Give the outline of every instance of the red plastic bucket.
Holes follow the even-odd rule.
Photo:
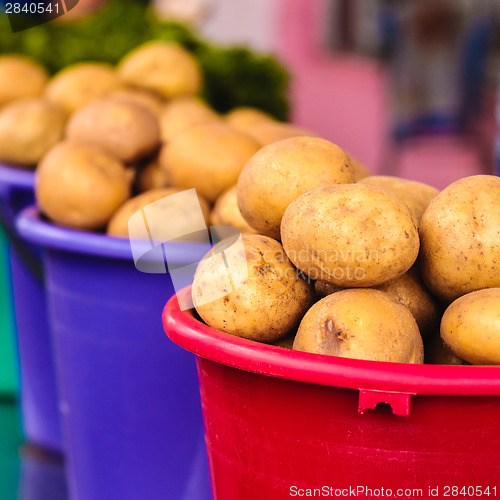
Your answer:
[[[344,359],[299,352],[241,339],[210,328],[198,320],[191,311],[181,312],[175,295],[164,308],[163,319],[165,331],[174,342],[197,355],[205,433],[215,500],[278,500],[296,497],[421,498],[464,498],[500,496],[500,367],[409,365]]]

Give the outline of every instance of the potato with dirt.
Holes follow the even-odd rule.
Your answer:
[[[377,289],[386,293],[392,298],[408,308],[415,318],[422,336],[424,340],[432,336],[438,330],[442,314],[442,310],[438,300],[433,296],[425,286],[420,277],[417,269],[414,265],[409,271],[398,278],[383,284],[376,287]]]
[[[222,242],[199,263],[192,287],[192,299],[197,312],[208,325],[227,333],[248,339],[272,343],[286,336],[294,330],[313,301],[313,286],[300,276],[285,254],[279,242],[262,235],[242,235],[241,239]],[[224,249],[224,260],[219,252]]]
[[[165,100],[156,94],[148,91],[134,88],[119,88],[121,89],[106,94],[106,97],[134,103],[142,106],[146,108],[158,119],[163,111],[165,104]]]
[[[69,66],[58,73],[50,80],[45,90],[45,97],[49,100],[57,104],[64,109],[70,115],[80,108],[95,99],[103,97],[107,94],[118,89],[122,86],[113,67],[104,63],[90,62],[86,62]]]
[[[490,288],[472,292],[457,299],[448,307],[443,316],[440,329],[441,337],[445,343],[457,357],[472,364],[487,365],[500,365],[500,288]]]
[[[210,221],[212,226],[230,226],[236,228],[242,233],[256,233],[257,231],[248,224],[241,214],[237,201],[237,186],[235,185],[221,194],[217,199],[210,216]]]
[[[162,141],[166,143],[173,139],[176,135],[192,126],[204,123],[221,120],[220,116],[204,102],[200,98],[194,97],[184,97],[171,100],[164,107],[160,115],[159,120]]]
[[[149,233],[153,235],[156,240],[167,241],[172,233],[182,233],[186,226],[186,222],[190,214],[185,213],[187,207],[182,206],[182,199],[178,203],[176,198],[170,196],[180,193],[183,189],[169,188],[154,189],[140,194],[126,201],[113,215],[108,224],[107,235],[126,238],[132,238],[135,236],[129,233],[129,221],[132,215],[150,205],[147,214],[147,221]],[[202,198],[198,196],[201,209],[206,222],[208,221],[210,210],[208,203]],[[153,203],[166,198],[169,198],[169,203],[164,205]]]
[[[262,146],[265,146],[288,138],[304,136],[311,137],[315,137],[316,133],[301,127],[288,123],[273,121],[262,121],[256,123],[245,130],[246,133]]]
[[[350,161],[352,166],[354,170],[355,177],[355,181],[357,182],[365,178],[372,176],[372,174],[368,168],[356,158],[352,155],[349,155]]]
[[[136,179],[136,184],[139,191],[143,192],[155,189],[170,187],[171,183],[167,172],[163,168],[159,161],[159,157],[155,157],[137,168]]]
[[[158,122],[154,115],[143,106],[116,98],[105,98],[95,100],[78,110],[69,120],[66,131],[67,138],[73,141],[97,146],[116,156],[120,160],[126,163],[134,163],[154,153],[160,145],[160,135]]]
[[[36,172],[36,196],[37,202],[42,212],[57,224],[80,229],[99,229],[104,227],[113,214],[129,197],[129,182],[124,165],[113,156],[98,147],[67,142],[62,142],[50,150],[40,163]]]
[[[444,301],[449,303],[461,296],[476,290],[487,288],[500,287],[500,178],[492,175],[479,175],[464,178],[451,184],[432,200],[422,218],[420,226],[420,236],[422,244],[421,259],[421,271],[423,279],[430,290]]]
[[[16,54],[5,54],[0,57],[0,108],[5,105],[21,99],[27,99],[41,96],[49,78],[47,71],[41,66],[33,60],[27,57]]]
[[[175,136],[169,143],[163,146],[160,155],[160,163],[174,186],[187,188],[193,188],[211,203],[215,202],[218,196],[227,189],[236,184],[241,171],[250,158],[258,151],[259,145],[249,137],[222,122],[210,122],[196,125]]]
[[[354,172],[348,156],[339,146],[323,139],[311,137],[296,137],[277,142],[262,148],[247,162],[238,179],[237,197],[240,210],[246,221],[260,233],[280,240],[280,229],[282,217],[290,203],[302,194],[319,187],[336,184],[354,183]]]
[[[122,82],[129,86],[151,91],[167,99],[198,94],[201,89],[203,80],[201,69],[195,57],[180,45],[176,43],[164,41],[152,41],[138,47],[125,56],[119,64],[118,73]]]
[[[294,350],[353,359],[418,364],[423,363],[423,343],[415,320],[408,309],[381,291],[369,289],[350,289],[331,294],[324,298],[311,307],[301,321],[293,346]]]
[[[384,188],[390,191],[406,203],[414,216],[418,226],[422,217],[430,202],[439,194],[439,190],[433,187],[423,183],[390,176],[370,176],[360,180],[359,183],[367,184]]]
[[[317,188],[298,197],[286,209],[281,225],[281,237],[284,248],[291,261],[303,272],[312,278],[345,288],[377,286],[401,276],[411,268],[419,254],[419,237],[413,216],[405,203],[383,188],[359,184],[338,184]]]
[[[261,123],[269,123],[267,122],[278,123],[272,116],[265,112],[256,108],[250,107],[238,107],[227,113],[224,118],[229,125],[245,133],[252,129],[255,126]]]
[[[48,151],[62,139],[66,120],[66,114],[60,107],[42,98],[32,98],[16,101],[7,105],[0,110],[0,161],[9,164],[27,167],[34,167]]]

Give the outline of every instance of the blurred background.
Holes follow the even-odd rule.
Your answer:
[[[192,50],[200,59],[207,81],[204,97],[219,111],[224,112],[236,106],[256,106],[283,120],[287,119],[340,145],[375,173],[399,176],[428,183],[440,189],[463,176],[497,172],[500,150],[500,29],[500,0],[251,0],[80,0],[77,6],[61,18],[29,30],[11,33],[5,15],[0,20],[0,53],[21,52],[38,59],[53,73],[67,65],[82,60],[101,60],[115,64],[130,48],[152,38],[176,39]],[[65,500],[65,489],[62,459],[23,444],[15,396],[5,395],[0,401],[0,499]]]

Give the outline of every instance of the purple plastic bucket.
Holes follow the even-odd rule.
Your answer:
[[[60,423],[51,337],[49,328],[41,258],[36,248],[21,239],[15,227],[15,218],[19,212],[34,201],[34,172],[0,165],[0,217],[10,243],[10,259],[17,339],[20,367],[21,414],[25,438],[32,443],[57,451],[62,451]]]
[[[44,248],[44,265],[50,317],[53,334],[60,393],[70,498],[82,500],[207,500],[211,498],[209,477],[195,360],[194,356],[177,348],[163,333],[161,315],[164,303],[174,292],[169,274],[144,274],[134,267],[129,240],[62,228],[45,222],[34,208],[27,208],[18,218],[17,227],[24,238]],[[170,260],[180,266],[193,262],[199,251],[196,243],[174,244],[174,254],[170,254]]]

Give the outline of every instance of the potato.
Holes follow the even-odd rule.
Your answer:
[[[456,356],[472,364],[489,365],[500,365],[500,288],[492,288],[472,292],[457,299],[448,307],[443,316],[441,323],[441,336],[443,340]]]
[[[218,197],[210,216],[210,222],[212,226],[230,226],[236,228],[242,233],[256,233],[256,230],[249,225],[242,216],[237,203],[237,199],[236,184]]]
[[[371,172],[369,171],[367,167],[354,157],[350,155],[349,154],[350,162],[354,170],[355,177],[355,181],[357,182],[367,177],[372,176]]]
[[[146,107],[158,120],[163,110],[165,103],[161,97],[151,92],[145,90],[130,88],[123,88],[107,94],[106,97],[134,103]]]
[[[0,55],[0,107],[17,100],[37,97],[41,95],[49,77],[47,71],[41,66],[34,61],[26,57],[16,54]]]
[[[78,110],[71,118],[67,127],[66,134],[69,139],[98,146],[108,151],[125,163],[133,163],[154,152],[160,144],[160,139],[158,122],[151,112],[141,105],[123,101],[119,99],[104,98],[95,100]]]
[[[235,184],[242,169],[251,156],[257,152],[259,145],[249,137],[221,122],[211,122],[191,127],[182,133],[174,137],[169,144],[163,147],[160,154],[160,163],[170,178],[172,185],[188,188],[194,188],[210,202],[214,202],[221,193]]]
[[[201,70],[196,59],[186,49],[175,43],[163,41],[152,41],[139,47],[127,54],[119,64],[118,71],[121,80],[128,85],[152,91],[166,98],[197,94],[200,90],[202,85],[202,77]]]
[[[289,204],[301,194],[321,186],[354,182],[354,172],[346,154],[341,148],[325,140],[311,137],[295,137],[274,143],[263,148],[250,159],[240,174],[237,193],[240,210],[246,221],[260,233],[278,239],[280,238],[280,228],[282,217]]]
[[[220,116],[199,98],[192,97],[176,98],[169,102],[164,108],[159,119],[162,142],[169,142],[174,136],[192,126],[197,124],[220,120]]]
[[[158,157],[155,157],[144,166],[138,170],[137,177],[137,188],[142,192],[162,188],[169,187],[171,184],[167,173],[160,164]]]
[[[42,160],[38,167],[36,174],[36,199],[42,211],[55,222],[62,225],[83,229],[95,229],[103,227],[115,211],[129,196],[129,184],[124,166],[120,161],[105,151],[93,146],[63,142],[55,146]]]
[[[271,122],[276,123],[276,120],[270,115],[258,109],[251,107],[239,107],[232,110],[225,115],[225,119],[228,124],[234,128],[246,133],[249,130],[258,124],[265,122]]]
[[[281,245],[273,239],[259,235],[241,235],[244,251],[235,243],[224,251],[225,259],[215,257],[210,254],[200,262],[196,271],[192,289],[193,302],[198,313],[207,324],[215,328],[234,335],[257,341],[273,342],[291,333],[313,301],[313,287],[299,275],[284,253]],[[238,279],[243,273],[242,265],[249,271],[246,279]],[[222,248],[225,242],[220,242],[218,249]],[[229,279],[225,261],[229,267]]]
[[[415,318],[423,339],[429,338],[438,329],[441,318],[441,310],[436,298],[429,292],[423,283],[415,267],[412,267],[407,273],[396,279],[376,287],[377,289],[386,293],[392,298],[408,308]]]
[[[427,364],[452,365],[464,365],[466,363],[455,355],[443,341],[439,335],[435,335],[427,341],[424,346],[424,362]]]
[[[66,120],[66,115],[59,107],[41,98],[32,98],[17,101],[7,105],[0,110],[0,161],[9,164],[14,164],[24,166],[35,166],[48,150],[61,140]]]
[[[320,300],[306,313],[300,324],[293,346],[294,350],[347,358],[404,363],[423,363],[423,343],[416,322],[409,310],[381,291],[370,289],[349,289],[332,294]]]
[[[248,128],[245,132],[262,146],[268,145],[288,138],[303,136],[314,137],[317,135],[316,134],[306,129],[287,123],[271,121],[263,121]]]
[[[430,204],[421,220],[420,233],[422,247],[421,256],[421,270],[423,278],[430,290],[448,303],[465,294],[479,289],[500,287],[500,178],[494,176],[480,175],[465,178],[455,182],[443,190]]]
[[[58,73],[51,79],[45,90],[45,97],[65,109],[68,114],[71,114],[83,106],[95,99],[100,98],[122,86],[113,67],[107,64],[94,62],[96,63],[80,63],[69,66]]]
[[[318,281],[315,282],[315,288],[316,296],[318,300],[327,296],[333,293],[344,290],[343,289],[343,288],[335,285],[318,280]]]
[[[293,343],[295,338],[296,332],[293,332],[293,333],[286,336],[273,343],[275,346],[284,348],[289,349],[293,349]]]
[[[426,184],[414,181],[388,176],[370,176],[359,181],[360,183],[367,184],[384,188],[390,191],[395,195],[406,203],[414,216],[418,226],[425,211],[432,200],[439,194],[439,190]]]
[[[413,217],[406,204],[384,189],[360,184],[339,184],[318,188],[301,195],[290,204],[283,217],[281,227],[282,243],[289,258],[299,269],[313,278],[343,287],[367,287],[379,285],[403,275],[415,262],[419,249],[419,238]]]
[[[115,213],[109,221],[107,231],[109,235],[129,238],[129,220],[132,215],[146,206],[161,199],[182,191],[182,189],[170,188],[150,190],[132,198],[124,203]],[[186,220],[183,214],[184,207],[178,206],[178,215],[175,217],[171,217],[171,205],[167,214],[161,205],[152,205],[153,209],[148,214],[147,222],[150,234],[154,234],[156,240],[162,240],[167,241],[172,233],[172,226],[185,227]],[[209,205],[203,198],[199,197],[200,206],[206,221],[208,221],[210,210]]]

